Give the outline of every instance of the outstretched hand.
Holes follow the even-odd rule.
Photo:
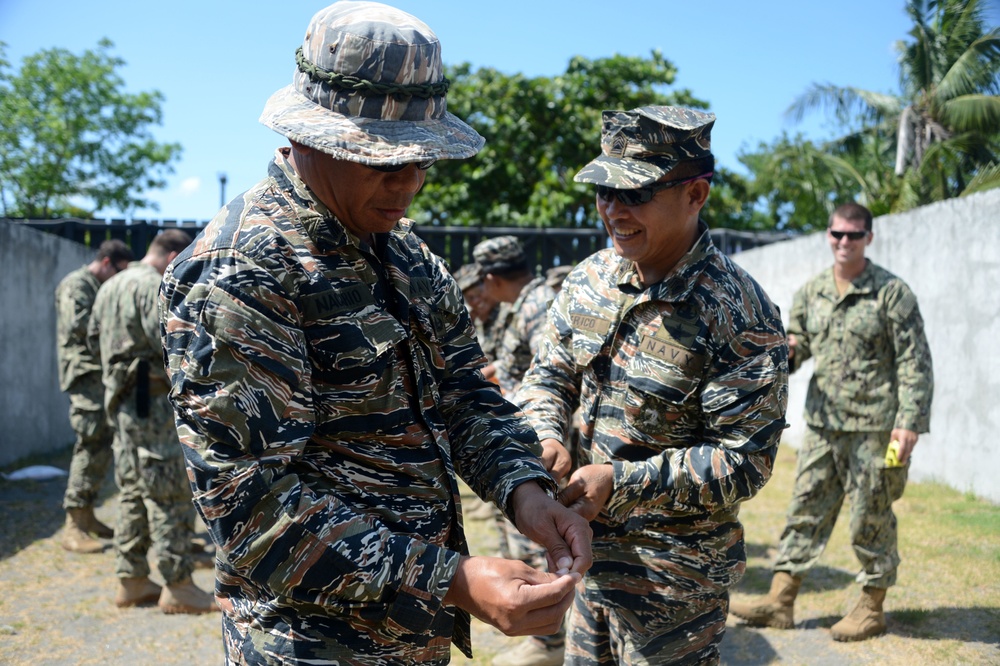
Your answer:
[[[518,560],[509,560],[497,558],[463,556],[443,602],[459,607],[510,636],[529,635],[549,635],[557,632],[561,626],[564,614],[572,602],[576,583],[582,579],[579,573],[558,575],[539,571]]]

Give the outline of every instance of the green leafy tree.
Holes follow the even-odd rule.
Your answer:
[[[704,109],[708,105],[685,89],[668,92],[664,89],[675,81],[676,68],[656,50],[648,58],[620,56],[591,60],[579,56],[572,59],[564,75],[532,78],[520,74],[508,75],[491,68],[473,69],[467,64],[447,68],[447,77],[453,81],[448,96],[448,109],[467,121],[487,139],[486,147],[473,160],[440,162],[410,210],[419,224],[590,228],[599,224],[593,188],[573,181],[575,173],[598,154],[602,109],[629,109],[648,104],[672,104]]]
[[[816,108],[831,109],[840,124],[851,131],[830,146],[830,152],[846,159],[861,154],[869,160],[891,149],[888,170],[901,179],[876,178],[858,168],[858,184],[874,205],[896,211],[1000,185],[997,173],[1000,127],[1000,26],[985,30],[981,0],[908,0],[904,8],[914,23],[907,40],[898,43],[901,94],[889,94],[827,84],[815,84],[788,110],[795,119]],[[869,146],[859,150],[859,143],[869,142]]]
[[[4,216],[38,218],[65,216],[92,216],[94,211],[110,208],[128,212],[140,207],[156,209],[156,204],[142,196],[144,192],[165,186],[164,176],[172,171],[171,163],[180,157],[179,144],[155,142],[149,128],[161,123],[162,93],[152,91],[133,94],[124,91],[124,83],[118,72],[125,62],[109,53],[114,44],[104,38],[96,48],[77,56],[61,48],[47,49],[24,58],[19,72],[12,72],[4,56],[4,45],[0,43],[0,186],[0,198]]]

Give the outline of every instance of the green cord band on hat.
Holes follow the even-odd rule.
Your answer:
[[[446,94],[450,86],[450,81],[446,78],[439,82],[430,84],[377,83],[351,75],[345,75],[330,71],[318,66],[305,58],[303,48],[299,47],[296,51],[296,61],[298,69],[316,83],[324,83],[336,89],[352,91],[369,91],[381,95],[399,94],[418,97],[424,99]]]

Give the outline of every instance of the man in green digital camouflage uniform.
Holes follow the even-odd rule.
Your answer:
[[[493,365],[498,383],[506,396],[513,396],[530,364],[538,345],[538,336],[544,324],[547,311],[556,293],[543,277],[536,277],[528,262],[524,248],[516,236],[501,236],[483,240],[474,247],[473,254],[483,277],[484,290],[489,297],[509,306],[500,325],[503,331]],[[563,663],[565,633],[530,637],[513,649],[497,656],[493,661],[493,666],[554,666]],[[545,550],[520,533],[498,512],[495,518],[500,537],[500,550],[504,556],[517,558],[537,568],[545,563]]]
[[[787,397],[787,345],[778,310],[753,278],[720,253],[699,214],[708,197],[714,164],[709,141],[715,115],[677,107],[650,106],[603,113],[601,154],[576,175],[576,181],[597,184],[597,208],[614,246],[586,258],[568,275],[552,307],[539,350],[516,398],[542,441],[546,462],[565,455],[562,443],[574,410],[579,404],[582,422],[574,469],[561,493],[562,502],[592,520],[594,564],[580,585],[567,622],[566,664],[711,664],[719,661],[718,645],[724,632],[729,589],[745,570],[743,531],[738,518],[739,504],[753,496],[769,480],[784,420]]]
[[[96,296],[101,285],[112,276],[124,269],[133,258],[132,252],[124,242],[116,239],[104,241],[92,261],[64,277],[55,289],[55,303],[57,320],[57,351],[60,386],[69,396],[70,404],[69,419],[76,436],[63,503],[67,513],[61,544],[67,550],[79,553],[95,553],[103,551],[105,545],[96,538],[111,539],[114,530],[98,520],[94,513],[94,505],[112,459],[112,444],[113,432],[108,423],[104,408],[104,393],[100,360],[87,347],[87,329]]]
[[[556,486],[534,454],[538,439],[519,413],[481,373],[485,361],[457,283],[403,216],[435,160],[471,158],[485,142],[473,129],[447,111],[440,43],[430,28],[413,16],[376,2],[338,2],[317,13],[308,26],[292,85],[273,94],[260,119],[292,143],[277,150],[265,179],[227,204],[163,277],[161,323],[176,419],[198,508],[218,549],[216,596],[223,610],[223,636],[228,662],[258,664],[444,664],[450,659],[452,642],[471,657],[470,613],[512,635],[555,631],[591,558],[588,523],[553,499]],[[554,573],[537,571],[518,561],[469,555],[461,518],[459,475],[480,497],[492,501],[526,533],[547,546]]]
[[[187,233],[171,228],[156,235],[144,257],[104,283],[95,300],[88,333],[90,347],[100,352],[105,390],[105,409],[117,432],[114,441],[115,478],[119,488],[118,509],[114,543],[116,554],[115,572],[120,584],[114,599],[119,608],[154,602],[166,613],[200,613],[217,610],[210,595],[194,586],[191,576],[194,564],[190,551],[195,517],[181,449],[174,426],[172,408],[166,396],[168,384],[164,372],[157,303],[161,276],[171,260],[192,241]],[[146,557],[150,551],[165,584],[162,588],[149,579],[150,568]]]
[[[826,234],[834,256],[834,265],[813,278],[795,294],[789,324],[790,367],[794,371],[811,357],[816,362],[806,398],[807,435],[798,453],[796,483],[768,597],[754,601],[732,603],[731,612],[755,625],[790,629],[794,626],[793,606],[803,575],[817,562],[831,534],[845,496],[850,496],[850,529],[852,546],[863,567],[857,578],[863,586],[859,602],[849,614],[830,629],[833,639],[843,641],[862,640],[886,632],[883,602],[887,588],[895,584],[898,564],[897,525],[891,504],[902,495],[906,481],[910,455],[920,433],[928,432],[933,383],[931,356],[916,298],[904,281],[865,258],[865,249],[873,240],[871,213],[861,205],[850,203],[838,207],[831,216]],[[890,441],[898,442],[898,466],[885,458]]]

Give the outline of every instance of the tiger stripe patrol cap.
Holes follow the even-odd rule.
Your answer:
[[[267,102],[259,121],[289,139],[344,160],[375,166],[471,157],[480,150],[486,141],[470,126],[447,111],[446,96],[450,83],[443,73],[440,42],[434,32],[416,17],[384,4],[342,0],[316,13],[308,26],[301,48],[295,53],[293,83],[277,91]]]
[[[589,183],[620,189],[632,189],[642,187],[662,178],[680,163],[711,156],[711,131],[716,118],[715,114],[681,107],[665,106],[646,106],[627,111],[605,110],[602,115],[601,155],[590,162],[573,177],[576,182]]]

